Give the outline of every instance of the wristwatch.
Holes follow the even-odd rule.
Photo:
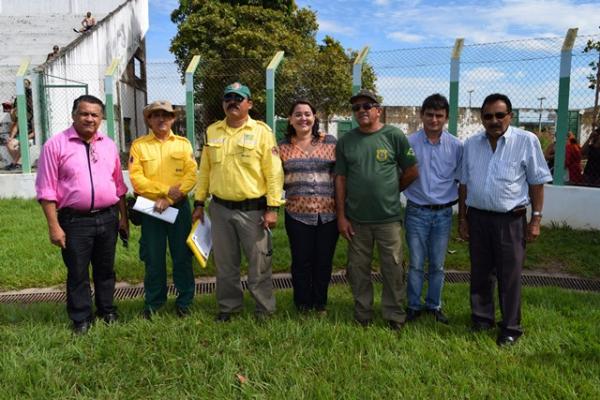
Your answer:
[[[544,214],[540,211],[533,211],[532,213],[532,217],[536,216],[541,218],[543,215]]]
[[[194,208],[199,208],[199,207],[203,208],[205,205],[204,201],[196,201],[198,200],[194,201],[193,206],[194,204]]]

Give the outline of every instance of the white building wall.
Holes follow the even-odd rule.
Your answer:
[[[67,49],[64,55],[48,66],[45,71],[47,84],[73,84],[84,83],[88,85],[88,93],[104,100],[104,80],[106,69],[116,57],[119,61],[115,81],[118,82],[119,78],[124,71],[128,62],[140,45],[148,29],[149,24],[148,13],[148,0],[130,0],[109,17],[100,23],[92,32],[84,34],[72,47]],[[70,122],[70,113],[73,100],[82,94],[82,89],[66,88],[68,89],[50,89],[47,106],[52,116],[49,120],[49,135],[62,131]],[[118,92],[115,87],[114,94],[115,105],[119,103]],[[133,99],[123,97],[122,101],[133,103]],[[115,126],[120,127],[120,120]]]
[[[0,0],[0,14],[5,15],[15,15],[13,16],[25,15],[66,14],[81,14],[82,16],[89,11],[93,14],[98,13],[109,13],[127,0]]]

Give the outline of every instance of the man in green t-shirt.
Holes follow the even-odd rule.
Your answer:
[[[383,277],[382,314],[391,329],[400,331],[406,319],[405,307],[406,289],[405,272],[402,266],[401,216],[400,193],[418,177],[417,160],[404,134],[397,128],[380,122],[381,109],[376,93],[363,89],[350,99],[355,118],[359,126],[338,139],[336,150],[336,203],[339,232],[349,241],[347,271],[355,302],[354,317],[361,326],[369,326],[373,316],[373,288],[371,280],[371,265],[374,243],[378,245],[381,272]]]

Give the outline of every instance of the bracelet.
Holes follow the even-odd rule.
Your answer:
[[[203,208],[205,205],[204,201],[194,201],[193,206],[194,204],[194,208]]]

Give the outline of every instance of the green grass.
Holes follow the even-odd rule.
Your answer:
[[[39,205],[34,200],[0,200],[0,208],[2,212],[2,224],[0,224],[0,237],[4,240],[0,250],[0,291],[36,287],[63,285],[66,278],[66,272],[58,248],[50,244],[45,219]],[[526,269],[571,274],[589,278],[600,278],[600,232],[575,230],[565,226],[558,226],[551,228],[543,228],[541,236],[538,241],[528,246],[526,265]],[[116,272],[118,280],[138,283],[143,281],[144,268],[138,257],[139,227],[131,226],[130,248],[125,249],[119,244],[117,248]],[[283,214],[273,235],[274,239],[273,271],[278,272],[289,272],[290,255],[287,237],[283,225]],[[467,244],[457,239],[456,229],[453,228],[449,249],[455,253],[447,254],[446,269],[466,270],[470,268]],[[334,258],[334,269],[340,269],[345,267],[347,243],[340,238]],[[196,276],[214,276],[214,266],[211,259],[208,269],[202,269],[195,263]]]
[[[444,292],[445,309],[451,320],[450,327],[438,324],[428,317],[422,317],[399,334],[389,331],[378,316],[374,326],[364,329],[352,323],[352,299],[347,286],[335,286],[330,289],[329,315],[324,319],[298,315],[293,311],[291,291],[277,291],[278,311],[271,320],[259,325],[252,317],[252,302],[247,298],[246,311],[227,325],[212,322],[216,307],[213,294],[196,297],[191,317],[181,320],[175,317],[172,300],[151,322],[138,318],[143,304],[139,300],[119,302],[121,321],[110,328],[99,322],[83,337],[72,337],[63,304],[0,305],[0,398],[5,399],[175,399],[184,398],[229,399],[233,398],[284,399],[438,399],[468,398],[505,399],[600,399],[600,295],[549,288],[525,288],[523,294],[523,319],[526,333],[515,347],[500,349],[495,345],[495,332],[473,334],[469,329],[468,286],[447,285]],[[377,284],[377,299],[381,289]]]

